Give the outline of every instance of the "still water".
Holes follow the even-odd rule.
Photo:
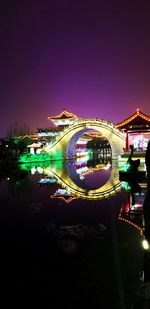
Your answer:
[[[138,298],[139,303],[143,283],[140,275],[143,269],[144,251],[142,247],[143,234],[143,217],[140,208],[143,202],[145,193],[145,187],[143,183],[141,191],[135,196],[136,202],[133,207],[128,185],[119,181],[119,175],[117,163],[103,163],[99,160],[91,161],[81,158],[76,161],[57,161],[52,163],[38,164],[25,164],[17,168],[6,169],[1,170],[0,195],[0,219],[2,240],[1,245],[1,278],[5,303],[10,299],[12,304],[18,305],[24,303],[31,304],[31,300],[36,304],[42,302],[42,308],[75,308],[79,306],[98,308],[134,308]],[[131,205],[132,211],[128,211]],[[141,304],[139,308],[145,308]]]

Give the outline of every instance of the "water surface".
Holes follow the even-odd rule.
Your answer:
[[[0,192],[0,217],[2,241],[1,246],[3,291],[6,299],[10,297],[17,306],[22,298],[28,303],[32,300],[36,303],[42,302],[42,308],[75,308],[79,306],[92,306],[92,308],[130,308],[136,300],[141,287],[140,272],[143,268],[144,253],[141,245],[142,239],[143,219],[141,213],[130,215],[124,211],[130,202],[130,192],[123,187],[123,183],[119,181],[118,168],[109,164],[96,163],[93,167],[87,162],[67,162],[58,161],[40,167],[40,164],[22,165],[20,169],[6,169],[5,173],[1,173]],[[140,197],[142,204],[145,192],[143,187]]]

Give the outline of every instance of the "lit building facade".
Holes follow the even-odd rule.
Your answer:
[[[145,151],[147,147],[148,142],[150,139],[150,117],[142,112],[138,109],[137,108],[136,113],[135,113],[126,119],[116,125],[117,128],[126,133],[126,148],[123,150],[128,151],[130,150],[130,145],[133,145],[135,150],[138,151]]]

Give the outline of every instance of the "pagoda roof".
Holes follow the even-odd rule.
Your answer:
[[[135,113],[121,122],[117,124],[116,125],[117,128],[122,128],[127,126],[135,120],[137,119],[141,119],[141,120],[146,122],[150,124],[150,117],[142,112],[141,113],[140,109],[137,109]]]
[[[48,120],[52,120],[67,119],[73,119],[78,117],[72,113],[71,113],[64,109],[61,113],[55,116],[50,116],[49,115]]]

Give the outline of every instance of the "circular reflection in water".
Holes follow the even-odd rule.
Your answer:
[[[99,188],[106,184],[109,179],[111,175],[112,169],[111,164],[110,162],[104,163],[100,163],[100,161],[81,161],[75,162],[77,161],[73,162],[69,162],[68,167],[68,171],[71,178],[73,182],[81,188],[83,189],[94,190]]]
[[[91,190],[93,189],[97,189],[101,187],[109,180],[111,173],[112,169],[110,167],[108,170],[104,169],[100,168],[102,169],[96,170],[92,170],[92,173],[86,174],[84,177],[84,182],[89,185]]]

